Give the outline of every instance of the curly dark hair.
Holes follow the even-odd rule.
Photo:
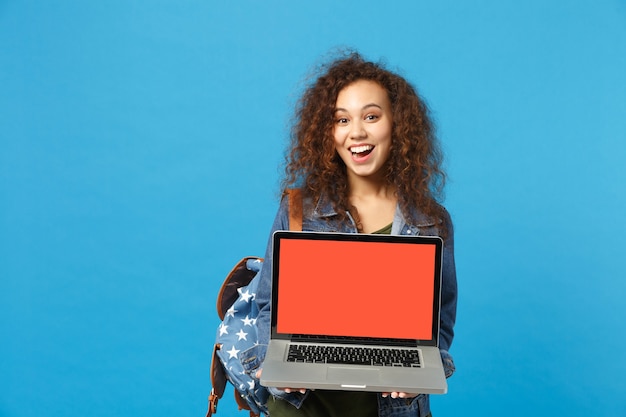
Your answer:
[[[437,202],[442,195],[446,176],[441,167],[443,155],[439,147],[427,106],[410,83],[400,76],[386,69],[383,64],[366,61],[358,52],[349,52],[318,68],[318,76],[305,90],[296,107],[291,133],[291,141],[285,163],[285,176],[282,182],[283,194],[287,188],[300,187],[304,195],[312,198],[315,203],[324,194],[333,202],[338,215],[345,218],[350,208],[348,182],[345,164],[336,152],[333,136],[336,100],[340,91],[355,81],[368,80],[376,82],[386,90],[392,106],[393,123],[391,151],[386,167],[385,178],[388,184],[396,189],[399,205],[406,219],[414,222],[414,208],[443,224],[443,234],[447,229],[445,209]]]

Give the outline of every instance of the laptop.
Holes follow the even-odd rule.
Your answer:
[[[261,379],[261,385],[276,387],[361,391],[444,394],[448,391],[438,345],[443,241],[440,237],[276,231],[273,235],[271,334]]]

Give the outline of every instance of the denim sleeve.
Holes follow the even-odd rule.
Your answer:
[[[288,211],[288,199],[284,198],[281,203],[273,224],[268,242],[263,265],[260,274],[259,284],[255,298],[259,311],[256,323],[258,331],[259,344],[261,348],[258,353],[261,362],[265,358],[265,353],[270,336],[270,316],[271,285],[272,243],[272,234],[277,230],[289,230]]]
[[[441,350],[449,351],[454,337],[454,327],[456,319],[457,303],[457,286],[456,271],[454,255],[454,231],[451,219],[448,214],[446,221],[448,228],[447,238],[445,239],[443,251],[442,285],[440,321],[440,334],[439,345]]]
[[[454,363],[453,358],[448,351],[440,349],[440,353],[444,370],[445,376],[447,378],[448,378],[453,375],[453,374],[456,370],[455,364]]]

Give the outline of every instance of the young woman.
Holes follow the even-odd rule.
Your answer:
[[[347,233],[386,233],[408,235],[438,235],[444,239],[444,254],[441,321],[439,343],[447,377],[454,373],[454,364],[448,351],[452,342],[456,311],[457,292],[452,223],[446,210],[438,203],[437,198],[443,187],[445,176],[441,167],[441,157],[427,107],[413,88],[405,79],[376,63],[366,61],[358,53],[350,53],[321,68],[321,74],[306,90],[297,107],[291,145],[287,157],[283,191],[295,187],[301,188],[303,196],[303,231],[333,231]],[[271,416],[430,416],[429,397],[398,392],[378,393],[271,388],[268,409]],[[261,344],[245,355],[263,360],[270,332],[271,252],[269,246],[256,299],[260,312],[257,322]],[[283,199],[271,231],[289,229],[287,198]]]

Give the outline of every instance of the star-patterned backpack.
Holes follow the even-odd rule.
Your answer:
[[[259,417],[261,413],[268,415],[266,404],[269,394],[267,390],[245,372],[239,355],[255,345],[258,340],[256,321],[258,309],[254,301],[263,259],[256,257],[245,257],[236,264],[224,281],[217,297],[217,309],[221,322],[217,331],[213,352],[211,367],[211,377],[212,389],[209,398],[207,417],[212,416],[217,410],[217,403],[224,393],[227,381],[233,384],[235,397],[239,410],[249,410],[251,417]],[[291,230],[301,230],[302,220],[302,201],[299,189],[292,189],[288,191],[289,203],[289,221]]]

